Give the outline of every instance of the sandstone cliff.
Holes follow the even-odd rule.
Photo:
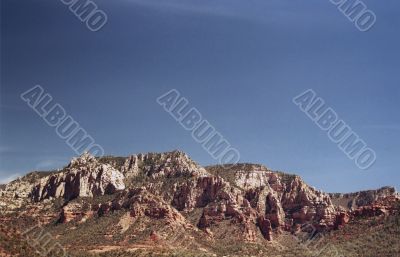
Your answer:
[[[252,164],[239,164],[231,166],[211,166],[203,168],[181,151],[141,154],[126,157],[106,157],[98,158],[85,154],[72,160],[64,169],[48,173],[33,173],[10,183],[0,190],[0,212],[11,212],[21,208],[34,217],[40,217],[43,222],[67,223],[72,222],[85,223],[96,217],[100,220],[103,216],[124,214],[119,220],[120,233],[137,232],[138,223],[152,229],[152,238],[168,240],[168,233],[185,234],[190,242],[195,242],[194,237],[204,237],[210,240],[221,240],[233,237],[238,240],[251,242],[270,241],[281,231],[298,232],[304,224],[309,224],[319,231],[326,231],[342,227],[353,217],[363,215],[373,215],[387,212],[391,208],[377,204],[369,210],[366,206],[370,206],[378,200],[390,196],[397,200],[398,196],[393,188],[383,188],[378,190],[346,194],[328,194],[307,185],[299,176],[273,171],[262,165]],[[157,228],[152,223],[162,222]],[[168,232],[160,231],[164,228],[169,228]]]
[[[78,197],[92,197],[98,195],[111,194],[119,190],[125,189],[124,176],[121,172],[115,169],[109,164],[101,164],[96,158],[86,153],[78,158],[73,159],[63,172],[48,176],[41,179],[38,184],[33,187],[30,196],[34,201],[40,201],[44,199],[61,197],[68,200]]]

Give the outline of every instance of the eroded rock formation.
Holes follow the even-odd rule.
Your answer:
[[[57,198],[61,197],[68,200],[78,197],[91,197],[99,195],[110,194],[115,193],[116,191],[125,189],[124,176],[121,172],[115,169],[109,164],[100,164],[97,159],[86,153],[78,158],[73,159],[63,172],[52,175],[42,178],[38,184],[34,186],[30,195],[34,201],[40,201],[49,198]]]
[[[174,151],[167,153],[153,153],[133,155],[128,157],[106,157],[98,158],[85,154],[73,160],[64,169],[47,174],[32,173],[7,185],[0,190],[0,211],[10,211],[23,206],[32,213],[39,212],[45,205],[49,209],[58,209],[58,216],[51,212],[48,219],[57,216],[60,223],[67,223],[74,221],[82,223],[95,216],[100,218],[114,213],[125,212],[120,222],[122,231],[128,231],[131,224],[138,222],[162,221],[163,226],[173,229],[179,228],[197,233],[204,233],[210,238],[222,238],[227,236],[227,231],[236,238],[245,241],[270,240],[281,230],[296,232],[303,224],[310,224],[318,230],[340,229],[354,217],[383,215],[392,212],[392,202],[386,203],[379,200],[392,198],[397,202],[399,198],[394,189],[386,188],[380,190],[347,194],[328,194],[310,187],[298,176],[270,170],[264,166],[253,164],[239,164],[228,167],[224,166],[212,166],[204,168],[193,161],[184,152]],[[153,231],[152,238],[165,238],[167,232]],[[63,204],[57,207],[56,201],[61,199]]]

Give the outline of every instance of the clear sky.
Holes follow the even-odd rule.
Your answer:
[[[177,89],[203,114],[240,153],[242,162],[261,163],[274,170],[281,170],[299,174],[310,184],[325,191],[342,192],[381,187],[385,185],[400,186],[400,172],[398,166],[400,139],[399,99],[400,95],[400,21],[398,0],[364,1],[375,13],[378,21],[369,32],[361,32],[328,0],[204,0],[200,1],[142,0],[94,1],[108,16],[108,23],[99,32],[92,32],[59,0],[1,0],[1,52],[0,181],[35,170],[46,170],[64,166],[75,153],[41,118],[20,99],[20,94],[37,84],[41,85],[105,149],[106,154],[124,156],[141,152],[160,152],[181,148],[199,163],[205,165],[217,162],[187,132],[157,104],[156,98],[170,89]],[[313,89],[377,153],[377,161],[369,170],[361,170],[292,102],[292,98],[309,88]]]

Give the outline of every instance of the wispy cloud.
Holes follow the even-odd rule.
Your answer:
[[[364,128],[366,129],[383,130],[400,130],[400,124],[372,124],[370,125],[365,125]]]
[[[13,174],[7,177],[0,178],[0,184],[6,184],[16,179],[22,175],[18,173],[17,174]]]
[[[38,163],[35,167],[36,170],[49,170],[58,168],[62,168],[66,163],[66,161],[62,159],[50,159],[48,160],[43,160]]]
[[[188,12],[196,14],[207,15],[221,16],[228,17],[234,17],[238,18],[239,14],[234,8],[229,8],[230,5],[223,4],[223,1],[217,2],[195,2],[173,1],[147,0],[129,0],[129,2],[139,5],[154,8],[162,9],[166,10],[184,12]]]

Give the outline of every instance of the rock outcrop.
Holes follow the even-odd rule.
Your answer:
[[[346,224],[355,219],[377,217],[387,217],[391,215],[399,214],[400,210],[399,211],[400,205],[400,197],[395,192],[388,195],[389,196],[380,195],[377,200],[373,202],[369,205],[364,205],[359,207],[355,209],[345,211],[341,211],[336,214],[336,219],[334,227],[335,229],[339,229],[343,228]]]
[[[334,204],[343,208],[347,210],[353,210],[363,206],[367,206],[378,200],[383,199],[390,196],[399,196],[394,187],[382,187],[382,188],[375,190],[360,191],[360,192],[341,194],[343,193],[331,193],[330,196]]]
[[[217,166],[210,166],[207,170],[214,174],[217,174],[241,189],[241,193],[249,202],[251,206],[267,219],[270,221],[272,228],[288,230],[290,226],[295,226],[296,224],[311,223],[322,229],[327,228],[333,228],[336,217],[335,207],[332,203],[329,195],[313,188],[307,185],[299,176],[278,172],[274,172],[261,165],[245,164],[239,164],[228,170],[221,169]]]
[[[121,172],[115,169],[109,164],[100,164],[97,159],[86,153],[78,158],[73,159],[63,172],[48,176],[41,179],[39,183],[35,185],[30,195],[34,201],[40,201],[44,199],[61,197],[67,200],[73,199],[77,197],[91,197],[99,195],[110,194],[115,193],[116,191],[125,189],[124,176]]]
[[[400,206],[400,197],[396,195],[389,195],[389,196],[377,198],[379,199],[375,201],[372,204],[359,207],[356,209],[349,212],[351,216],[356,217],[372,217],[384,215],[385,216],[391,215],[398,211],[397,206]]]
[[[134,177],[140,175],[144,175],[150,177],[154,179],[165,177],[167,178],[185,176],[203,176],[208,175],[204,168],[200,166],[188,157],[184,152],[178,150],[166,153],[153,153],[141,154],[129,156],[126,160],[124,164],[121,168],[122,173],[127,177]]]
[[[266,217],[261,216],[257,219],[257,223],[260,228],[261,232],[265,239],[269,240],[267,241],[272,241],[272,229],[270,220],[265,218]]]
[[[28,203],[29,197],[35,184],[39,183],[40,179],[52,173],[46,172],[33,172],[28,174],[23,177],[20,177],[4,186],[0,190],[0,210],[11,211],[20,208],[24,205]]]
[[[59,218],[58,222],[63,223],[67,223],[73,221],[84,222],[88,219],[94,216],[95,212],[90,209],[86,209],[81,205],[83,204],[75,203],[68,203],[66,206],[62,207]]]

